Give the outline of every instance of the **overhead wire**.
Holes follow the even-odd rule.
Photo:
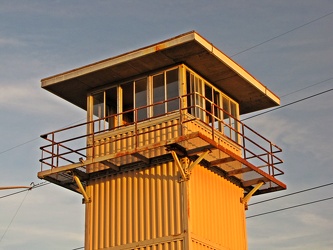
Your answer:
[[[26,144],[30,143],[39,139],[41,137],[36,137],[36,138],[29,140],[25,142],[21,143],[17,145],[2,151],[0,151],[0,155],[7,152],[22,146]],[[81,119],[77,121],[67,125],[65,127],[71,126],[76,124],[86,119]]]
[[[285,107],[298,103],[309,99],[315,97],[329,92],[333,90],[333,88],[326,90],[310,96],[303,98],[300,99],[278,107],[271,109],[267,111],[262,112],[258,114],[256,114],[252,116],[242,119],[242,121],[248,120],[261,115],[272,112]]]
[[[9,224],[5,230],[1,238],[0,239],[0,244],[8,231],[11,225],[16,217],[24,202],[29,192],[27,192],[20,204],[11,220]],[[26,190],[28,191],[31,189]]]
[[[282,98],[287,96],[301,91],[309,88],[320,84],[331,80],[333,79],[333,77],[326,79],[322,81],[318,82],[314,84],[312,84],[306,87],[296,90],[280,96]]]
[[[326,187],[332,185],[333,185],[333,181],[332,183],[329,183],[317,186],[310,188],[305,189],[291,193],[283,195],[268,199],[256,202],[247,205],[250,206],[255,205],[270,201],[278,199],[283,198],[294,195],[310,191],[321,188]]]
[[[326,14],[318,18],[312,20],[299,26],[298,26],[287,31],[273,37],[257,44],[250,47],[234,54],[230,57],[234,57],[245,52],[269,42],[280,37],[290,33],[294,31],[310,24],[326,17],[332,14],[333,14],[333,10],[332,12]]]
[[[314,201],[300,204],[292,206],[279,209],[270,211],[268,212],[261,213],[249,216],[246,217],[246,219],[252,218],[265,215],[282,211],[287,210],[304,206],[308,205],[325,201],[333,199],[333,195],[332,197],[330,197]]]
[[[45,181],[37,184],[32,184],[34,185],[30,188],[28,188],[15,192],[11,193],[6,195],[0,196],[0,199],[15,195],[21,193],[32,190],[33,189],[37,188],[50,184],[49,182]]]

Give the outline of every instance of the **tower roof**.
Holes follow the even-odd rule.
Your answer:
[[[192,31],[167,40],[123,54],[97,62],[40,80],[43,88],[76,105],[86,110],[86,99],[87,91],[108,84],[124,80],[155,70],[178,64],[183,63],[192,69],[235,100],[240,104],[240,113],[243,114],[259,110],[276,106],[280,104],[280,99],[271,91],[235,62],[195,31]]]

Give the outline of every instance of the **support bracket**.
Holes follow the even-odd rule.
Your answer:
[[[75,175],[73,175],[73,178],[77,185],[80,191],[84,198],[83,201],[84,204],[92,202],[91,201],[90,196],[89,198],[82,184],[80,178]]]
[[[261,186],[265,184],[265,182],[261,181],[243,198],[241,198],[241,203],[245,205],[245,208],[247,211],[248,207],[248,202],[253,195]]]
[[[191,173],[191,172],[195,166],[197,166],[207,155],[207,154],[211,152],[208,150],[204,151],[194,162],[189,162],[189,160],[187,157],[180,159],[183,161],[180,161],[176,152],[172,150],[171,153],[176,165],[178,168],[181,174],[182,180],[185,181],[189,180]]]

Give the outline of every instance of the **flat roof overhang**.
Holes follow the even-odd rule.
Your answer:
[[[86,110],[86,100],[87,92],[99,87],[131,78],[152,71],[174,65],[183,63],[199,74],[211,83],[218,87],[226,94],[238,102],[240,106],[240,113],[244,114],[280,105],[280,99],[271,91],[240,66],[214,46],[204,38],[194,31],[192,31],[173,38],[130,52],[62,73],[41,80],[43,88],[60,97]]]

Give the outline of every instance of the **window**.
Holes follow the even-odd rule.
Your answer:
[[[156,105],[153,105],[153,112],[152,116],[157,116],[165,113],[165,103],[157,104],[155,103],[161,102],[165,100],[165,89],[164,78],[164,74],[162,73],[163,74],[159,74],[152,77],[152,87],[153,85],[152,92],[152,103]]]
[[[157,74],[119,84],[92,95],[92,102],[91,106],[93,115],[93,120],[102,119],[95,122],[95,131],[102,131],[124,125],[128,125],[136,121],[142,121],[148,118],[159,116],[179,109],[179,101],[177,98],[179,95],[178,77],[179,67],[170,70],[162,71]]]
[[[187,98],[188,112],[206,123],[211,126],[225,134],[226,136],[235,141],[238,142],[238,130],[239,130],[237,121],[238,115],[238,104],[230,98],[222,93],[219,89],[209,83],[205,81],[200,77],[188,69],[186,72],[186,83],[188,98]]]
[[[122,107],[122,110],[123,114],[121,118],[122,122],[122,125],[125,125],[130,124],[134,122],[134,84],[133,82],[130,82],[120,85],[120,90],[122,98],[119,101],[120,104],[122,102],[123,105],[119,105],[119,107]]]
[[[99,119],[94,123],[95,131],[101,131],[114,128],[119,126],[132,124],[137,121],[141,121],[166,114],[180,109],[180,102],[179,97],[182,86],[179,86],[179,67],[159,72],[153,75],[118,84],[104,90],[96,94],[92,95],[92,104],[91,106],[94,120]],[[187,112],[192,115],[200,119],[207,124],[238,143],[238,135],[239,125],[237,121],[238,115],[238,104],[230,98],[222,93],[218,88],[212,85],[196,74],[189,69],[186,69],[184,79],[186,83],[187,103]]]
[[[95,123],[94,124],[94,132],[99,131],[106,129],[106,125],[103,119],[101,118],[105,117],[104,95],[104,92],[100,93],[93,95],[93,120],[99,120]]]
[[[105,104],[106,102],[105,109],[105,116],[107,117],[106,121],[107,121],[109,127],[108,128],[113,128],[117,126],[119,121],[118,120],[116,114],[118,113],[117,110],[117,89],[118,88],[114,87],[110,89],[109,88],[106,92],[105,90]],[[107,128],[107,127],[105,128],[106,130]]]
[[[179,100],[173,98],[175,98],[179,96],[178,76],[178,68],[166,72],[166,85],[167,93],[166,100],[170,100],[167,103],[167,110],[165,111],[169,112],[177,110],[179,110]]]
[[[138,108],[136,116],[137,121],[140,121],[146,119],[148,116],[148,108],[146,107],[148,103],[147,86],[147,80],[145,77],[144,79],[138,80],[134,82],[135,90],[135,98],[134,96],[135,102],[135,108]]]

